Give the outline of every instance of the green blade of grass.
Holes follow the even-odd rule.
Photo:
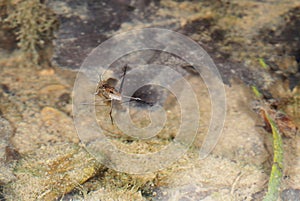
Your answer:
[[[262,99],[263,97],[262,93],[260,92],[256,86],[251,86],[252,90],[254,94],[257,98]]]
[[[277,126],[273,119],[268,115],[266,111],[264,111],[266,119],[271,127],[272,131],[273,141],[273,149],[274,153],[272,169],[271,172],[268,187],[268,191],[263,200],[264,201],[275,201],[278,199],[279,195],[279,191],[281,182],[283,167],[283,145],[281,136]]]
[[[260,65],[263,69],[268,69],[268,65],[266,64],[264,59],[263,58],[259,58],[258,60]]]

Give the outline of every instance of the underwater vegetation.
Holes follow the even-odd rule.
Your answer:
[[[21,50],[24,55],[25,60],[29,62],[29,63],[40,64],[43,59],[42,56],[44,52],[50,45],[53,38],[53,33],[57,26],[57,22],[55,14],[52,12],[43,4],[38,0],[24,0],[22,1],[6,1],[0,6],[5,8],[6,16],[2,21],[11,27],[17,38],[18,44]]]

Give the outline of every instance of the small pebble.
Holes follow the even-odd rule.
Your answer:
[[[50,68],[46,69],[44,69],[38,72],[40,74],[38,75],[44,76],[48,76],[56,74],[55,73],[54,69]]]

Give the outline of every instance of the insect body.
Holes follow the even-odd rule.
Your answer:
[[[95,93],[95,95],[103,96],[109,101],[113,100],[122,101],[122,96],[114,87],[110,86],[107,82],[103,81],[99,81],[101,82],[99,83],[97,89]]]

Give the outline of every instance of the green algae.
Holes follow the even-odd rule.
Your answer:
[[[39,64],[43,58],[42,57],[42,50],[46,49],[50,44],[53,37],[53,31],[55,30],[57,23],[56,15],[52,12],[43,4],[38,0],[24,0],[20,2],[8,1],[6,3],[7,13],[8,15],[4,22],[8,23],[15,33],[18,41],[18,45],[24,54],[24,59],[30,63]]]

